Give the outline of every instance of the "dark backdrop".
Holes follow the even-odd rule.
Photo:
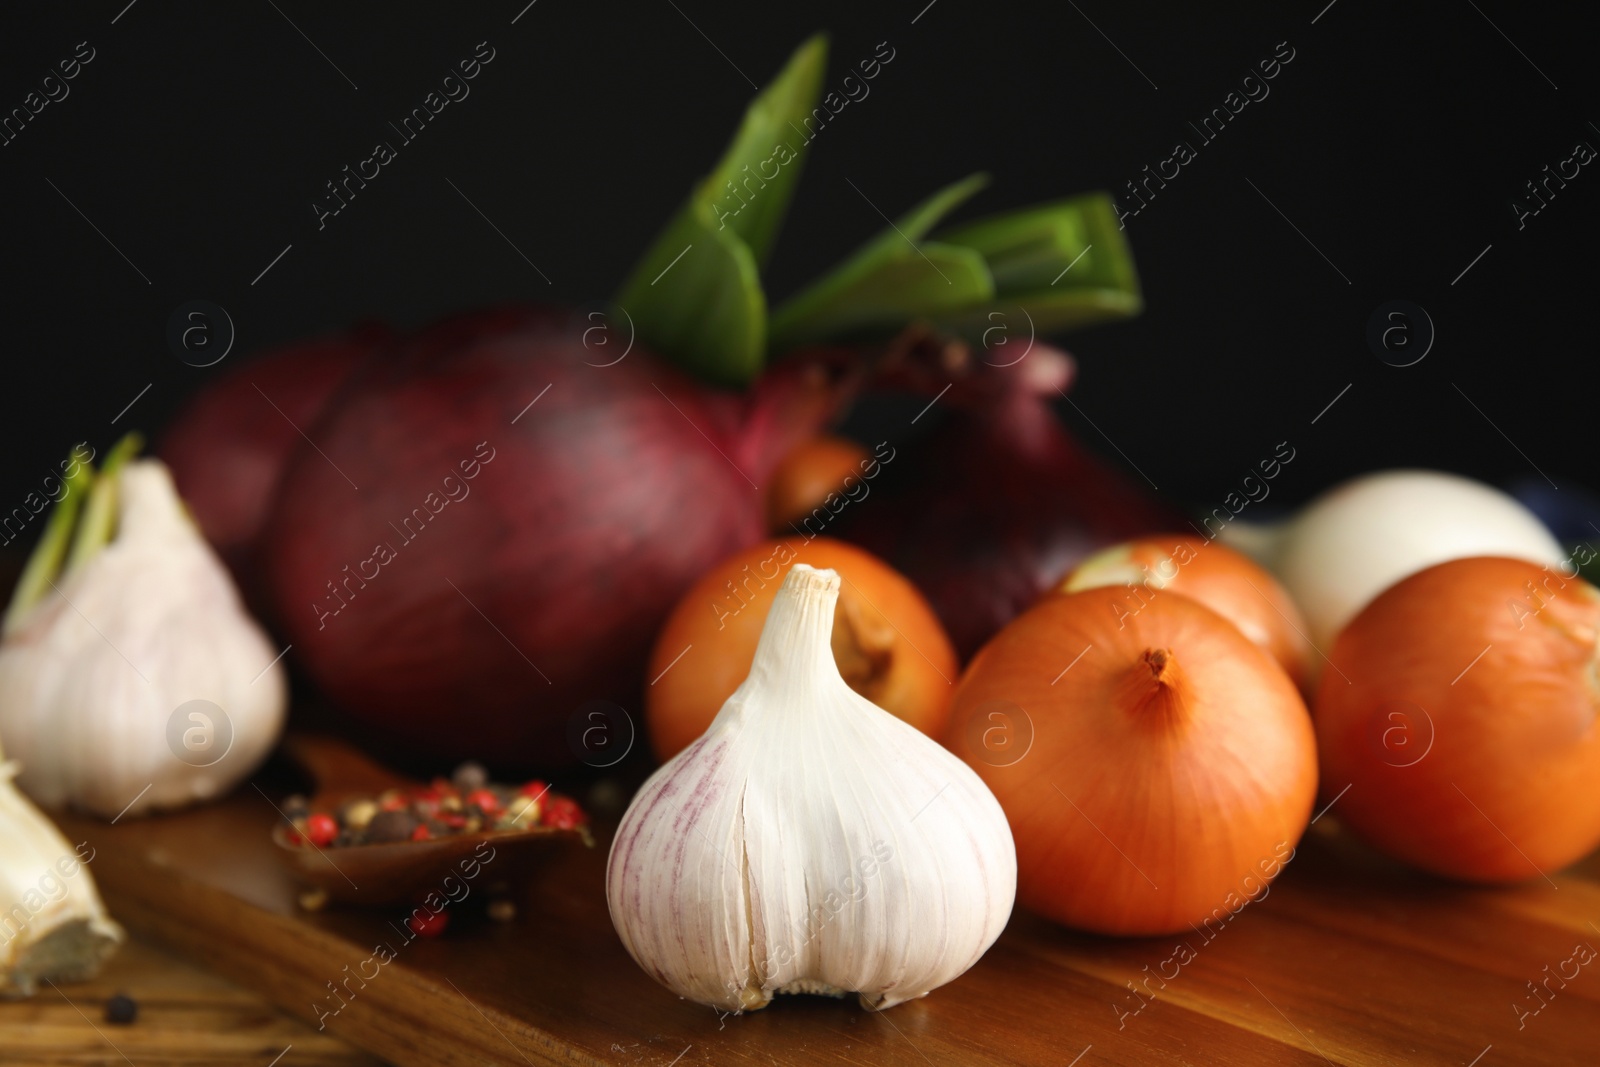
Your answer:
[[[1500,482],[1547,478],[1571,495],[1590,477],[1592,322],[1600,167],[1586,166],[1520,226],[1512,202],[1581,141],[1600,147],[1592,42],[1568,6],[1485,0],[1402,5],[1361,0],[1229,5],[932,3],[762,5],[676,0],[630,4],[511,0],[473,5],[315,4],[294,0],[211,4],[110,0],[3,16],[0,109],[10,111],[84,41],[95,57],[0,153],[7,360],[0,438],[0,507],[19,501],[80,438],[103,448],[128,426],[155,432],[205,380],[264,346],[370,316],[412,326],[454,309],[513,297],[578,302],[604,297],[722,147],[750,97],[808,32],[832,32],[833,79],[887,40],[896,59],[818,138],[770,279],[780,297],[882,225],[847,179],[892,215],[935,187],[981,167],[997,178],[971,211],[986,212],[1096,187],[1118,191],[1160,160],[1263,59],[1293,49],[1269,87],[1128,223],[1149,306],[1143,318],[1070,336],[1083,371],[1066,417],[1090,447],[1139,468],[1175,502],[1212,505],[1282,439],[1298,452],[1273,501],[1301,499],[1346,473],[1403,463],[1452,468]],[[319,231],[312,201],[483,40],[495,60],[346,210]],[[165,341],[173,309],[196,298],[224,306],[238,329],[233,355],[211,370],[181,364]],[[1425,308],[1438,334],[1425,360],[1404,368],[1380,361],[1365,336],[1373,310],[1395,299]]]

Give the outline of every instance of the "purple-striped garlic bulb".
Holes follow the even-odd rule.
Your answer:
[[[968,970],[998,937],[1012,910],[1016,884],[1016,850],[1000,804],[973,771],[939,744],[850,689],[834,664],[830,639],[840,579],[836,572],[795,564],[773,601],[749,675],[700,739],[660,768],[637,793],[617,832],[608,861],[607,894],[613,923],[629,952],[649,974],[682,997],[731,1011],[761,1008],[777,993],[857,994],[863,1007],[880,1010],[926,994]]]

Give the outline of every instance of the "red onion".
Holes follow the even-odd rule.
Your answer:
[[[956,385],[940,402],[951,409],[927,439],[905,449],[916,458],[889,468],[881,494],[849,513],[842,535],[884,558],[915,583],[933,605],[963,660],[1059,580],[1066,571],[1095,549],[1181,521],[1128,479],[1079,447],[1050,408],[1050,399],[1063,394],[1074,373],[1069,355],[1037,343],[1025,359],[1008,368],[953,365],[966,357],[950,348],[942,366],[908,365],[903,379],[932,397],[954,378]]]
[[[366,325],[349,332],[297,343],[262,354],[233,368],[198,392],[164,434],[159,454],[171,470],[178,489],[207,539],[242,579],[250,570],[249,559],[284,464],[335,391],[367,356],[390,340],[390,331],[379,325]]]
[[[267,578],[284,635],[321,690],[362,719],[441,758],[489,752],[512,762],[568,761],[567,722],[588,699],[633,699],[654,631],[686,587],[715,561],[763,537],[761,481],[784,452],[830,416],[856,380],[837,352],[781,362],[744,396],[699,386],[637,346],[619,363],[583,346],[584,321],[560,312],[518,307],[459,317],[430,328],[363,367],[331,407],[286,469],[261,543]]]

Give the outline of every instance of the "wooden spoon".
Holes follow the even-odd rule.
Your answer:
[[[296,843],[289,838],[292,828],[286,819],[275,824],[272,834],[282,860],[296,879],[327,894],[330,900],[365,905],[416,901],[431,892],[443,897],[459,891],[451,887],[478,877],[517,884],[559,842],[594,843],[586,828],[562,829],[540,825],[521,830],[488,830],[410,841],[319,848],[307,842]],[[418,788],[421,784],[384,768],[347,743],[327,736],[296,734],[284,739],[284,752],[312,777],[316,790],[309,803],[312,811],[332,812],[347,801],[373,797],[390,788]]]

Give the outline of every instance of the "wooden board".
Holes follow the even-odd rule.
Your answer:
[[[94,980],[42,988],[38,996],[27,1000],[0,1002],[0,1061],[12,1067],[64,1067],[89,1064],[181,1064],[185,1067],[236,1067],[240,1064],[266,1065],[275,1061],[283,1067],[381,1067],[380,1061],[325,1032],[318,1033],[273,1009],[257,996],[136,939],[125,944]],[[135,1023],[120,1027],[103,1019],[104,1001],[119,991],[136,998],[139,1014]]]
[[[276,812],[251,788],[222,804],[183,814],[115,825],[64,817],[67,834],[99,849],[93,865],[112,910],[127,926],[254,990],[315,1026],[332,988],[352,972],[378,973],[322,1024],[328,1032],[401,1065],[532,1064],[966,1064],[1260,1064],[1554,1065],[1600,1063],[1600,959],[1532,992],[1582,945],[1600,946],[1600,856],[1545,881],[1499,891],[1455,886],[1410,873],[1371,855],[1339,833],[1332,815],[1321,820],[1267,898],[1250,905],[1211,939],[1114,940],[1073,933],[1018,912],[1000,941],[971,972],[925,999],[874,1015],[848,1001],[787,997],[762,1012],[727,1017],[672,996],[641,973],[612,931],[602,894],[607,830],[595,850],[565,849],[542,871],[514,924],[459,924],[443,938],[405,943],[398,929],[406,910],[303,913],[267,839]],[[398,949],[391,964],[364,964],[380,940]]]

